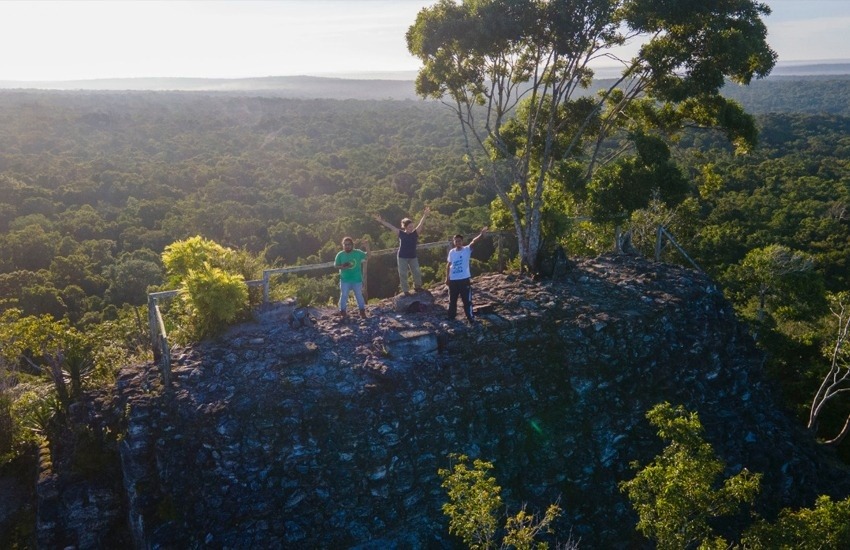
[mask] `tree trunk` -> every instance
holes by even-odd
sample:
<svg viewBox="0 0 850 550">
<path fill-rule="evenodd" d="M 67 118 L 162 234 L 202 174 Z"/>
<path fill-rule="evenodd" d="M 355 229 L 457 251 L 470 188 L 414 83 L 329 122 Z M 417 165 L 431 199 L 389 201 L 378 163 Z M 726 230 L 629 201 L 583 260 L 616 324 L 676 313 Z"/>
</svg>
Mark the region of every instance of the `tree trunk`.
<svg viewBox="0 0 850 550">
<path fill-rule="evenodd" d="M 836 446 L 840 444 L 845 438 L 850 430 L 850 416 L 848 416 L 843 427 L 837 436 L 832 439 L 824 442 L 826 444 Z"/>
</svg>

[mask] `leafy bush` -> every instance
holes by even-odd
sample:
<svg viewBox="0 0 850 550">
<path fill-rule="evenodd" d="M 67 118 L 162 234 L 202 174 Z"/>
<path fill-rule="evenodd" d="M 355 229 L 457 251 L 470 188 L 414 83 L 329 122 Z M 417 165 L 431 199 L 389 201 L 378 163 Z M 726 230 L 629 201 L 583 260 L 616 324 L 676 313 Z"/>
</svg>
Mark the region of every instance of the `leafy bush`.
<svg viewBox="0 0 850 550">
<path fill-rule="evenodd" d="M 743 547 L 754 550 L 817 550 L 850 548 L 850 498 L 835 503 L 827 496 L 822 496 L 817 499 L 814 509 L 802 509 L 796 512 L 786 509 L 782 510 L 776 522 L 773 525 L 762 520 L 749 529 L 742 540 Z"/>
<path fill-rule="evenodd" d="M 218 334 L 248 311 L 248 292 L 243 276 L 229 273 L 205 263 L 201 269 L 190 270 L 181 287 L 181 297 L 185 305 L 192 336 L 197 339 Z"/>
<path fill-rule="evenodd" d="M 550 505 L 543 517 L 528 513 L 523 509 L 513 516 L 506 518 L 505 531 L 501 544 L 496 545 L 499 509 L 503 506 L 499 493 L 501 489 L 489 474 L 493 467 L 492 463 L 476 459 L 470 468 L 468 456 L 451 454 L 450 458 L 455 462 L 451 469 L 441 469 L 437 472 L 443 480 L 442 485 L 448 492 L 449 500 L 442 508 L 445 515 L 449 517 L 449 532 L 458 536 L 473 550 L 482 550 L 494 548 L 514 548 L 524 550 L 548 548 L 548 544 L 534 541 L 538 534 L 551 532 L 550 525 L 562 512 L 557 504 Z M 574 547 L 571 542 L 567 547 Z"/>
<path fill-rule="evenodd" d="M 637 474 L 635 478 L 620 484 L 621 490 L 627 493 L 639 517 L 637 528 L 644 535 L 655 540 L 659 549 L 680 550 L 698 544 L 702 547 L 723 548 L 728 546 L 723 538 L 716 535 L 709 523 L 710 519 L 735 513 L 742 503 L 752 503 L 759 490 L 761 474 L 752 474 L 745 470 L 725 480 L 718 489 L 717 482 L 724 469 L 724 463 L 716 457 L 712 447 L 702 439 L 703 428 L 696 413 L 688 413 L 682 406 L 674 407 L 668 403 L 660 403 L 646 413 L 650 423 L 658 429 L 658 436 L 670 442 L 663 452 Z"/>
<path fill-rule="evenodd" d="M 237 251 L 221 246 L 213 241 L 197 236 L 167 246 L 162 256 L 169 286 L 179 287 L 182 300 L 182 312 L 178 313 L 182 318 L 175 335 L 177 339 L 183 341 L 194 340 L 218 334 L 228 325 L 247 313 L 249 306 L 260 302 L 262 295 L 259 290 L 251 291 L 246 286 L 246 278 L 259 278 L 264 268 L 262 261 L 245 250 Z"/>
<path fill-rule="evenodd" d="M 661 454 L 633 478 L 620 484 L 621 490 L 627 493 L 639 516 L 637 530 L 655 540 L 659 549 L 680 549 L 697 547 L 701 549 L 798 550 L 837 550 L 850 547 L 850 498 L 834 503 L 828 496 L 819 496 L 815 508 L 793 511 L 783 508 L 775 524 L 759 520 L 745 531 L 739 544 L 730 544 L 721 537 L 715 535 L 710 525 L 710 520 L 735 513 L 741 504 L 752 504 L 759 490 L 761 475 L 744 471 L 718 484 L 725 465 L 715 456 L 711 445 L 703 441 L 701 424 L 696 413 L 688 413 L 682 406 L 674 407 L 668 403 L 660 403 L 647 413 L 650 422 L 657 427 L 659 436 L 670 442 Z"/>
<path fill-rule="evenodd" d="M 191 271 L 201 269 L 206 264 L 218 268 L 225 269 L 229 267 L 232 251 L 210 240 L 197 236 L 191 238 L 175 242 L 165 247 L 162 257 L 163 263 L 166 269 L 167 283 L 171 288 L 178 287 L 188 276 Z"/>
<path fill-rule="evenodd" d="M 46 386 L 37 386 L 21 391 L 11 404 L 12 438 L 13 453 L 17 453 L 27 445 L 40 443 L 48 437 L 52 421 L 60 410 L 60 406 L 54 393 Z"/>
</svg>

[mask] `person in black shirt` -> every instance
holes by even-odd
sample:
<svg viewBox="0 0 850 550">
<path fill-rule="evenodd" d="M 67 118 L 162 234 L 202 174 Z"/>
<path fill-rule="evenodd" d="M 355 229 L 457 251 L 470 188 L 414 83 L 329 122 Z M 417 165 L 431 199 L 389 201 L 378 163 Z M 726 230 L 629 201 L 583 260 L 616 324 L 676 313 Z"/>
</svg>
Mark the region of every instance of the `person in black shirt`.
<svg viewBox="0 0 850 550">
<path fill-rule="evenodd" d="M 419 233 L 423 226 L 426 217 L 430 212 L 430 208 L 426 206 L 418 224 L 414 227 L 411 218 L 402 218 L 400 229 L 385 221 L 379 214 L 374 214 L 374 219 L 389 229 L 396 232 L 399 238 L 399 247 L 397 256 L 398 262 L 398 268 L 401 290 L 404 294 L 409 293 L 408 272 L 412 272 L 414 288 L 417 292 L 422 290 L 422 279 L 417 256 L 417 249 Z"/>
</svg>

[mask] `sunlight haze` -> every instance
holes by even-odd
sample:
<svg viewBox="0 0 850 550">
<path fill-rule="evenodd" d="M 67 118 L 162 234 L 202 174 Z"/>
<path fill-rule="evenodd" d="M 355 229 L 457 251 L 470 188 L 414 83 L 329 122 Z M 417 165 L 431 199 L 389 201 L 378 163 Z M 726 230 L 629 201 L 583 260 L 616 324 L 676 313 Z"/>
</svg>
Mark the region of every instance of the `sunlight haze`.
<svg viewBox="0 0 850 550">
<path fill-rule="evenodd" d="M 298 75 L 338 75 L 347 73 L 416 71 L 420 62 L 407 52 L 404 35 L 420 9 L 435 2 L 412 0 L 318 0 L 240 1 L 219 0 L 198 2 L 120 1 L 0 1 L 0 47 L 4 53 L 0 67 L 0 80 L 35 81 L 109 78 L 178 77 L 233 78 Z M 768 41 L 783 61 L 850 59 L 850 2 L 843 0 L 767 0 L 774 13 L 766 19 L 769 30 Z"/>
</svg>

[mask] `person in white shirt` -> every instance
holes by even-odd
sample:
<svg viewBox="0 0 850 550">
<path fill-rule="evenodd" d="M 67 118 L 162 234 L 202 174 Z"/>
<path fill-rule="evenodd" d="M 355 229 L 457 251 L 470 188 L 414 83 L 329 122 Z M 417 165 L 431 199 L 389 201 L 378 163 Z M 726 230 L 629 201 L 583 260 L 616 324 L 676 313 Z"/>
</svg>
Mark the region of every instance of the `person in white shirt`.
<svg viewBox="0 0 850 550">
<path fill-rule="evenodd" d="M 470 282 L 471 276 L 470 270 L 471 248 L 487 231 L 487 227 L 483 227 L 476 237 L 472 239 L 468 245 L 464 246 L 464 239 L 463 235 L 458 234 L 453 237 L 454 248 L 448 250 L 446 282 L 449 289 L 449 297 L 448 320 L 455 320 L 457 312 L 457 301 L 459 296 L 463 303 L 463 309 L 470 324 L 475 322 L 472 305 L 471 288 Z"/>
</svg>

